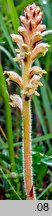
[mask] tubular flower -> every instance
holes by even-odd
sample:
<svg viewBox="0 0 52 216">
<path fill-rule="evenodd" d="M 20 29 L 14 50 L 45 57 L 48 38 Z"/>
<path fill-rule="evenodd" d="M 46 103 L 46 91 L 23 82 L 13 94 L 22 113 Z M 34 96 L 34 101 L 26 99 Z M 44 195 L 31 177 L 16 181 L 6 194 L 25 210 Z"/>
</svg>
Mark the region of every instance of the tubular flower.
<svg viewBox="0 0 52 216">
<path fill-rule="evenodd" d="M 12 40 L 16 43 L 17 43 L 18 48 L 16 49 L 15 50 L 17 54 L 15 58 L 13 59 L 18 62 L 22 70 L 22 74 L 23 73 L 25 69 L 25 65 L 26 65 L 28 61 L 29 63 L 28 72 L 29 76 L 27 84 L 29 86 L 29 90 L 27 92 L 26 90 L 28 97 L 29 95 L 29 91 L 31 92 L 30 96 L 34 93 L 36 96 L 36 92 L 37 90 L 39 84 L 40 86 L 40 79 L 39 80 L 37 83 L 37 79 L 38 73 L 39 75 L 41 74 L 40 78 L 45 72 L 45 71 L 40 68 L 39 68 L 35 66 L 32 70 L 32 65 L 33 61 L 37 58 L 40 53 L 42 53 L 42 55 L 45 55 L 48 50 L 49 46 L 47 43 L 43 43 L 42 41 L 43 37 L 42 35 L 44 34 L 41 34 L 45 31 L 46 27 L 43 23 L 42 25 L 42 12 L 40 11 L 40 7 L 36 6 L 35 3 L 34 4 L 27 6 L 24 10 L 24 16 L 20 16 L 20 20 L 22 25 L 18 28 L 19 35 L 15 34 L 11 34 Z M 31 77 L 31 73 L 33 77 L 33 75 L 37 75 L 34 80 L 34 84 L 30 85 L 31 81 L 30 82 Z M 26 94 L 25 91 L 27 88 L 27 86 L 24 86 L 24 82 L 23 84 L 23 94 Z M 37 92 L 37 97 L 39 95 Z M 34 89 L 35 91 L 32 90 Z M 36 82 L 37 84 L 36 86 Z"/>
<path fill-rule="evenodd" d="M 12 39 L 17 45 L 17 49 L 15 49 L 16 53 L 16 57 L 13 60 L 18 62 L 20 67 L 21 67 L 22 73 L 22 77 L 20 76 L 15 72 L 9 71 L 10 72 L 5 71 L 5 72 L 9 77 L 9 81 L 11 80 L 15 82 L 20 86 L 22 98 L 16 95 L 10 96 L 10 104 L 15 107 L 16 105 L 21 110 L 23 118 L 22 117 L 23 125 L 23 164 L 24 182 L 27 199 L 31 200 L 36 199 L 35 191 L 33 186 L 32 167 L 31 148 L 31 111 L 30 107 L 31 101 L 31 95 L 34 94 L 39 97 L 39 93 L 37 92 L 38 86 L 42 86 L 42 84 L 40 81 L 42 75 L 46 74 L 46 71 L 41 68 L 42 67 L 32 66 L 32 64 L 39 54 L 41 54 L 44 56 L 48 50 L 49 46 L 47 43 L 44 43 L 42 42 L 44 34 L 46 27 L 43 23 L 42 25 L 42 12 L 40 11 L 40 7 L 36 6 L 35 3 L 34 4 L 27 6 L 24 10 L 24 16 L 20 16 L 21 25 L 18 29 L 18 35 L 16 34 L 11 34 Z"/>
<path fill-rule="evenodd" d="M 10 95 L 10 101 L 11 99 L 10 105 L 13 107 L 18 107 L 22 113 L 22 100 L 19 95 L 13 94 L 15 95 Z"/>
</svg>

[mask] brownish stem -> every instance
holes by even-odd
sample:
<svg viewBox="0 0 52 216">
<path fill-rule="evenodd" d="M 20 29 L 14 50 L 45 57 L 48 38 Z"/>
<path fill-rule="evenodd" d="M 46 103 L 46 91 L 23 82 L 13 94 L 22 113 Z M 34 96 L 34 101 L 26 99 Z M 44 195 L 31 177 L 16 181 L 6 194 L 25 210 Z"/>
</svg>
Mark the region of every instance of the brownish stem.
<svg viewBox="0 0 52 216">
<path fill-rule="evenodd" d="M 24 152 L 23 157 L 24 174 L 24 178 L 25 188 L 28 201 L 29 200 L 34 200 L 35 198 L 33 185 L 32 172 L 32 165 L 31 150 L 31 114 L 30 103 L 31 103 L 30 99 L 26 97 L 23 95 L 23 99 L 22 97 L 23 101 L 23 154 Z M 28 81 L 28 70 L 29 66 L 26 62 L 23 78 L 24 84 L 24 86 L 27 85 Z"/>
</svg>

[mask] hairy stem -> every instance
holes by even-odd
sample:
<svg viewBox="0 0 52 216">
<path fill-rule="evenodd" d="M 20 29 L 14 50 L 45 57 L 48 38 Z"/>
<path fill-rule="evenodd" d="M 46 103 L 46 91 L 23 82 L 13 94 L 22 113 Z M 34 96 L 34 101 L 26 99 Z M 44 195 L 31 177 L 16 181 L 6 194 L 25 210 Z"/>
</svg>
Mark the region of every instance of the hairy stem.
<svg viewBox="0 0 52 216">
<path fill-rule="evenodd" d="M 31 150 L 31 115 L 30 104 L 31 102 L 29 98 L 23 95 L 23 151 L 24 155 L 23 155 L 24 175 L 24 180 L 25 188 L 28 201 L 29 200 L 33 200 L 35 199 L 34 194 L 33 184 L 32 173 L 32 165 Z M 27 62 L 25 65 L 23 76 L 23 80 L 24 86 L 28 83 L 28 78 L 29 80 L 28 75 L 28 71 L 29 65 Z"/>
</svg>

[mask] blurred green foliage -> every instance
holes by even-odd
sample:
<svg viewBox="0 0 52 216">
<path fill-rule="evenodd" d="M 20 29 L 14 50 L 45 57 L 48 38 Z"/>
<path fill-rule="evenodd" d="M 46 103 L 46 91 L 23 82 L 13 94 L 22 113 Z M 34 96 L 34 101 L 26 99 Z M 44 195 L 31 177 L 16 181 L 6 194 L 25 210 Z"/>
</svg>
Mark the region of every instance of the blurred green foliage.
<svg viewBox="0 0 52 216">
<path fill-rule="evenodd" d="M 4 70 L 14 70 L 20 74 L 22 74 L 20 70 L 19 65 L 14 62 L 13 58 L 15 55 L 15 44 L 12 43 L 10 35 L 12 33 L 17 33 L 18 27 L 20 23 L 19 18 L 20 14 L 23 14 L 24 7 L 25 7 L 29 4 L 35 2 L 36 4 L 41 6 L 43 13 L 43 21 L 46 25 L 47 29 L 52 29 L 52 1 L 50 0 L 40 0 L 42 1 L 36 0 L 35 1 L 29 0 L 28 1 L 22 0 L 0 0 L 0 134 L 1 132 L 0 141 L 0 199 L 20 199 L 25 200 L 26 198 L 24 189 L 23 172 L 23 168 L 22 153 L 23 155 L 22 146 L 22 120 L 21 115 L 19 110 L 14 109 L 10 108 L 8 92 L 14 94 L 12 93 L 16 93 L 20 94 L 18 85 L 12 84 L 8 86 L 5 80 L 3 73 Z M 38 98 L 34 96 L 32 98 L 32 103 L 31 107 L 32 113 L 32 148 L 33 170 L 33 175 L 34 183 L 36 190 L 37 198 L 40 199 L 52 199 L 52 182 L 51 184 L 52 178 L 51 168 L 52 166 L 52 151 L 51 147 L 52 137 L 52 72 L 52 60 L 51 62 L 52 54 L 52 37 L 51 35 L 47 35 L 44 39 L 44 41 L 46 41 L 50 44 L 50 48 L 48 52 L 44 58 L 40 57 L 38 58 L 34 64 L 39 65 L 40 65 L 47 71 L 47 75 L 42 79 L 43 84 L 44 83 L 43 87 L 39 88 L 40 93 L 40 97 Z M 13 161 L 13 169 L 11 165 L 12 162 L 10 161 Z M 6 137 L 4 135 L 5 133 Z"/>
</svg>

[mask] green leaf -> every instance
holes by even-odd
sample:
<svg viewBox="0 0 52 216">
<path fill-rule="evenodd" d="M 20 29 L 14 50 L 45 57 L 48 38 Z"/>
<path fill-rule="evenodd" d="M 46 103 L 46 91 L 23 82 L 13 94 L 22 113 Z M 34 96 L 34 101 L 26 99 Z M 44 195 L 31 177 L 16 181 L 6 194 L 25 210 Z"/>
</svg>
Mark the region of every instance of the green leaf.
<svg viewBox="0 0 52 216">
<path fill-rule="evenodd" d="M 47 83 L 49 79 L 49 74 L 50 70 L 49 72 L 50 65 L 51 53 L 50 51 L 49 53 L 47 53 L 46 59 L 45 70 L 47 71 L 46 78 Z"/>
<path fill-rule="evenodd" d="M 46 87 L 46 83 L 43 77 L 42 79 L 43 87 L 41 88 L 40 89 L 43 102 L 43 106 L 45 110 L 47 119 L 48 121 L 49 129 L 51 133 L 52 131 L 52 114 L 51 110 L 48 96 Z"/>
<path fill-rule="evenodd" d="M 49 97 L 50 102 L 52 105 L 52 93 L 50 88 L 48 84 L 47 86 L 47 89 Z"/>
<path fill-rule="evenodd" d="M 37 99 L 37 97 L 33 95 L 32 97 L 36 110 L 37 113 L 41 124 L 43 130 L 45 134 L 47 133 L 47 129 L 44 118 L 42 111 L 42 110 L 39 99 Z M 50 144 L 49 141 L 47 141 L 48 145 Z"/>
<path fill-rule="evenodd" d="M 47 157 L 47 156 L 42 160 L 42 164 L 43 163 L 47 165 L 52 167 L 52 157 L 50 156 Z"/>
<path fill-rule="evenodd" d="M 0 150 L 5 149 L 5 147 L 3 139 L 0 137 Z"/>
<path fill-rule="evenodd" d="M 37 97 L 33 95 L 32 97 L 33 103 L 34 101 L 35 108 L 39 118 L 40 122 L 42 126 L 42 128 L 45 134 L 47 133 L 47 129 L 45 123 L 42 111 L 39 99 L 37 99 Z"/>
<path fill-rule="evenodd" d="M 6 27 L 5 23 L 2 16 L 1 11 L 0 13 L 0 22 L 1 28 L 6 38 L 11 49 L 14 55 L 15 53 L 14 48 L 10 37 L 8 33 L 8 31 Z"/>
<path fill-rule="evenodd" d="M 21 200 L 20 196 L 18 194 L 15 189 L 11 183 L 11 182 L 7 177 L 6 175 L 0 167 L 0 174 L 1 172 L 4 178 L 5 178 L 9 185 L 12 191 L 16 196 L 19 200 Z"/>
<path fill-rule="evenodd" d="M 33 0 L 27 0 L 23 2 L 16 7 L 18 14 L 22 13 L 20 12 L 24 10 L 24 6 L 25 7 L 29 4 L 33 3 Z"/>
<path fill-rule="evenodd" d="M 4 163 L 5 162 L 9 164 L 9 157 L 7 155 L 0 153 L 0 163 L 1 165 L 1 161 L 2 159 Z"/>
<path fill-rule="evenodd" d="M 14 27 L 14 30 L 16 33 L 19 25 L 19 21 L 18 17 L 15 6 L 14 7 L 14 3 L 13 0 L 7 0 L 10 11 L 11 17 L 12 22 Z"/>
<path fill-rule="evenodd" d="M 47 21 L 47 25 L 50 30 L 52 27 L 52 16 L 51 5 L 47 0 L 46 4 L 46 8 L 44 4 L 43 6 L 43 11 L 45 14 Z"/>
<path fill-rule="evenodd" d="M 41 94 L 43 103 L 44 110 L 45 108 L 46 115 L 48 122 L 50 132 L 52 132 L 52 112 L 51 111 L 49 99 L 47 91 L 46 83 L 44 78 L 40 79 L 42 80 L 43 86 L 44 87 L 40 87 Z M 36 61 L 36 65 L 39 66 L 40 66 L 40 63 L 37 59 Z"/>
<path fill-rule="evenodd" d="M 41 142 L 45 141 L 49 139 L 52 139 L 52 133 L 51 133 L 49 134 L 48 134 L 40 136 L 37 137 L 32 139 L 32 143 Z"/>
<path fill-rule="evenodd" d="M 33 144 L 40 142 L 40 143 L 44 141 L 46 141 L 50 139 L 52 139 L 52 133 L 48 134 L 40 136 L 37 137 L 32 139 L 32 149 L 36 148 L 37 147 Z M 1 149 L 5 148 L 3 149 L 8 148 L 8 145 L 7 142 L 5 146 L 3 142 L 3 141 L 0 137 L 0 149 Z M 14 148 L 17 147 L 21 147 L 22 146 L 22 142 L 17 142 L 13 144 Z M 39 148 L 41 151 L 42 145 L 40 146 L 39 144 Z"/>
<path fill-rule="evenodd" d="M 14 67 L 20 71 L 20 69 L 18 65 L 13 59 L 13 58 L 9 52 L 2 46 L 0 46 L 0 50 L 4 52 L 7 56 L 11 62 Z"/>
<path fill-rule="evenodd" d="M 42 182 L 43 179 L 46 173 L 47 169 L 47 164 L 43 164 L 42 161 L 44 159 L 41 159 L 45 157 L 44 154 L 34 151 L 32 156 L 33 162 L 33 173 L 35 174 L 35 178 L 37 182 L 39 179 L 39 183 Z M 44 171 L 40 173 L 40 170 L 42 170 Z"/>
<path fill-rule="evenodd" d="M 12 128 L 11 113 L 9 101 L 9 96 L 6 85 L 5 79 L 3 73 L 2 67 L 0 63 L 0 86 L 1 94 L 4 100 L 5 108 L 6 121 L 7 133 L 8 140 L 9 146 L 9 150 L 10 162 L 12 166 L 11 165 L 11 170 L 14 171 L 15 169 L 15 161 L 14 156 L 13 141 Z"/>
<path fill-rule="evenodd" d="M 51 183 L 47 186 L 49 187 L 45 187 L 47 188 L 37 197 L 38 201 L 45 193 L 47 193 L 48 190 L 52 187 L 52 183 Z"/>
</svg>

